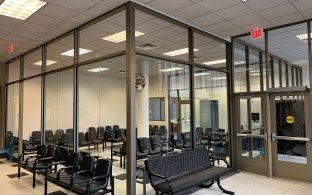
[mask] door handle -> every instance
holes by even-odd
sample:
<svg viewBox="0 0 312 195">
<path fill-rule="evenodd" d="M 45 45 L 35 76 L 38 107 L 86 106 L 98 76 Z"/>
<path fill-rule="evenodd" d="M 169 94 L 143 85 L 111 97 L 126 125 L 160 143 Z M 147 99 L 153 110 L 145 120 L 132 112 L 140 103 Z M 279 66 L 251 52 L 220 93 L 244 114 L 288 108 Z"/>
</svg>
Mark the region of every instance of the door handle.
<svg viewBox="0 0 312 195">
<path fill-rule="evenodd" d="M 282 136 L 277 136 L 276 133 L 272 133 L 272 141 L 281 140 L 296 141 L 301 141 L 310 142 L 311 140 L 311 138 L 302 137 L 298 137 Z"/>
</svg>

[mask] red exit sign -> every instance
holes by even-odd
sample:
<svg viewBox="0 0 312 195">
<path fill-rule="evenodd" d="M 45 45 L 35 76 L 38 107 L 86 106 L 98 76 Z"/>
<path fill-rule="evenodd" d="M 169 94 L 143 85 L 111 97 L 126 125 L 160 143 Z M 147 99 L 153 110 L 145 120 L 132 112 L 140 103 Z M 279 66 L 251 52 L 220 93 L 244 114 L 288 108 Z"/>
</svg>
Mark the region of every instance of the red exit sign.
<svg viewBox="0 0 312 195">
<path fill-rule="evenodd" d="M 251 33 L 251 39 L 253 40 L 258 39 L 263 37 L 263 30 L 264 29 L 256 28 L 252 30 Z"/>
</svg>

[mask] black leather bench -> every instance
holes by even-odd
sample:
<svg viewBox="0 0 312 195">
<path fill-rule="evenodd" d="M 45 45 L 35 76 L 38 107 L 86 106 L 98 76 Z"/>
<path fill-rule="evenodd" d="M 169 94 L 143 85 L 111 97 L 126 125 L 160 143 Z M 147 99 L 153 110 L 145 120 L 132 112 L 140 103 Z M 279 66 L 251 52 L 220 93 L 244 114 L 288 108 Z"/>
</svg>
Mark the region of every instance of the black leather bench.
<svg viewBox="0 0 312 195">
<path fill-rule="evenodd" d="M 184 190 L 196 185 L 200 187 L 208 188 L 212 186 L 216 180 L 218 186 L 224 193 L 229 194 L 234 194 L 234 192 L 228 191 L 223 188 L 220 183 L 220 177 L 225 174 L 231 171 L 231 168 L 219 167 L 215 167 L 212 163 L 208 154 L 208 150 L 205 148 L 197 148 L 199 149 L 186 151 L 178 154 L 162 157 L 157 158 L 149 159 L 145 161 L 145 165 L 148 175 L 150 182 L 157 194 L 173 194 L 184 191 Z M 210 182 L 208 185 L 203 183 Z"/>
</svg>

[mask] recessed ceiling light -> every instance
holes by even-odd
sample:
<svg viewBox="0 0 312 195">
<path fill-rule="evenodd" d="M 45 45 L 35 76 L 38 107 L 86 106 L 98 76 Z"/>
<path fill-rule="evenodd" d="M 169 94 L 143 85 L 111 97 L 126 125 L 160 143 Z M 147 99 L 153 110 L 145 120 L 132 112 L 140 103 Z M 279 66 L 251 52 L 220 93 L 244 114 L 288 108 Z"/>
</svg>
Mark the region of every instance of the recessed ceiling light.
<svg viewBox="0 0 312 195">
<path fill-rule="evenodd" d="M 61 53 L 61 55 L 69 56 L 73 57 L 74 55 L 74 49 L 71 49 L 71 50 Z M 92 50 L 85 49 L 81 48 L 79 48 L 79 55 L 81 55 L 91 52 Z"/>
<path fill-rule="evenodd" d="M 88 70 L 86 71 L 93 72 L 100 72 L 105 71 L 110 69 L 108 68 L 98 67 L 100 68 L 96 68 Z"/>
<path fill-rule="evenodd" d="M 208 72 L 198 72 L 200 73 L 195 73 L 194 76 L 200 76 L 212 74 Z"/>
<path fill-rule="evenodd" d="M 181 70 L 184 68 L 176 67 L 171 67 L 173 68 L 162 69 L 158 71 L 165 72 L 169 72 L 174 71 Z"/>
<path fill-rule="evenodd" d="M 182 49 L 176 50 L 164 53 L 162 54 L 169 56 L 176 56 L 188 53 L 189 49 L 188 48 L 184 48 Z M 198 49 L 194 48 L 194 52 L 199 51 Z"/>
<path fill-rule="evenodd" d="M 118 73 L 123 74 L 127 73 L 125 72 L 127 71 L 121 70 L 119 71 L 118 72 Z"/>
<path fill-rule="evenodd" d="M 249 74 L 252 76 L 260 76 L 260 73 L 252 73 L 254 74 Z M 266 75 L 265 71 L 264 73 L 263 71 L 263 75 Z"/>
<path fill-rule="evenodd" d="M 104 40 L 116 43 L 118 43 L 122 42 L 126 40 L 126 30 L 122 31 L 108 36 L 101 38 Z M 144 35 L 145 33 L 137 31 L 135 31 L 135 37 L 138 37 Z"/>
<path fill-rule="evenodd" d="M 297 38 L 305 43 L 307 43 L 308 35 L 307 33 L 304 34 L 296 35 Z M 311 32 L 311 36 L 312 38 L 312 34 Z"/>
<path fill-rule="evenodd" d="M 215 80 L 223 80 L 227 78 L 228 77 L 218 77 L 214 78 L 211 79 Z"/>
<path fill-rule="evenodd" d="M 5 0 L 0 6 L 0 15 L 4 15 L 10 17 L 12 17 L 18 19 L 24 20 L 26 19 L 42 7 L 47 3 L 39 0 Z"/>
<path fill-rule="evenodd" d="M 249 0 L 240 0 L 243 2 L 247 2 Z"/>
<path fill-rule="evenodd" d="M 57 63 L 59 61 L 47 60 L 46 63 L 47 66 Z M 34 63 L 34 65 L 38 65 L 41 66 L 42 65 L 42 61 L 37 61 L 39 62 Z"/>
<path fill-rule="evenodd" d="M 226 59 L 220 59 L 222 60 L 217 60 L 205 62 L 201 63 L 207 65 L 212 65 L 224 63 L 226 62 Z"/>
</svg>

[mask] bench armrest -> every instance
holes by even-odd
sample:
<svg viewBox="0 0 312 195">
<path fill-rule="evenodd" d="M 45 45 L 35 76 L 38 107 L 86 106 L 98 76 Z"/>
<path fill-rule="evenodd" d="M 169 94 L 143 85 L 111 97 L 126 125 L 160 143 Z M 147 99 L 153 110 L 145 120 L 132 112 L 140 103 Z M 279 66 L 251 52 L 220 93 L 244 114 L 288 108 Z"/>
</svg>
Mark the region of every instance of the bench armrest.
<svg viewBox="0 0 312 195">
<path fill-rule="evenodd" d="M 113 175 L 109 174 L 104 174 L 106 175 L 101 175 L 95 176 L 89 179 L 87 183 L 87 192 L 89 191 L 91 183 L 95 180 L 109 177 L 110 181 L 111 189 L 114 189 L 114 179 Z"/>
<path fill-rule="evenodd" d="M 61 172 L 62 172 L 69 169 L 76 169 L 77 171 L 78 168 L 74 166 L 69 166 L 61 168 L 60 168 L 57 173 L 57 180 L 58 182 Z"/>
<path fill-rule="evenodd" d="M 148 171 L 150 176 L 150 180 L 151 185 L 155 188 L 157 188 L 157 185 L 154 184 L 152 179 L 151 178 L 154 177 L 160 178 L 166 181 L 168 185 L 170 191 L 172 191 L 172 185 L 167 177 L 165 176 L 160 175 L 152 172 Z"/>
</svg>

